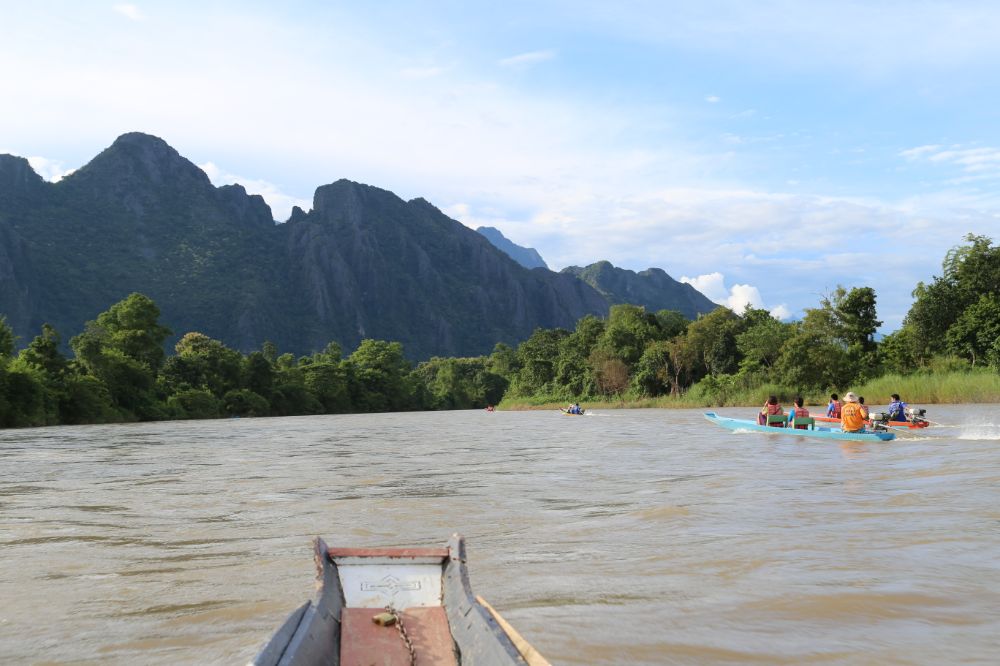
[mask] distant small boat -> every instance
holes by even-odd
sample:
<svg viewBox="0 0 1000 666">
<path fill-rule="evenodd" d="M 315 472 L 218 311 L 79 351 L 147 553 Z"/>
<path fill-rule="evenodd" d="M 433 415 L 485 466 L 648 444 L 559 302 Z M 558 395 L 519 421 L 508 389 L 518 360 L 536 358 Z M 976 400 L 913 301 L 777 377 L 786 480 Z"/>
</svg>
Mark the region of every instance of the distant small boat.
<svg viewBox="0 0 1000 666">
<path fill-rule="evenodd" d="M 577 413 L 568 411 L 568 410 L 564 408 L 560 408 L 560 411 L 565 415 L 573 416 L 578 415 L 584 415 L 586 410 L 582 409 L 581 410 L 581 411 Z"/>
<path fill-rule="evenodd" d="M 719 426 L 735 431 L 757 431 L 772 434 L 788 435 L 802 437 L 854 441 L 887 441 L 895 439 L 896 435 L 890 432 L 878 431 L 854 432 L 845 432 L 839 429 L 820 427 L 813 429 L 807 429 L 785 428 L 761 425 L 755 421 L 729 418 L 719 416 L 713 412 L 704 413 L 705 418 Z"/>
<path fill-rule="evenodd" d="M 341 665 L 420 666 L 478 664 L 489 666 L 551 666 L 547 661 L 526 641 L 482 598 L 473 595 L 469 582 L 464 539 L 456 533 L 444 548 L 331 548 L 318 536 L 314 541 L 318 597 L 295 610 L 251 662 L 249 666 L 286 666 Z"/>
</svg>

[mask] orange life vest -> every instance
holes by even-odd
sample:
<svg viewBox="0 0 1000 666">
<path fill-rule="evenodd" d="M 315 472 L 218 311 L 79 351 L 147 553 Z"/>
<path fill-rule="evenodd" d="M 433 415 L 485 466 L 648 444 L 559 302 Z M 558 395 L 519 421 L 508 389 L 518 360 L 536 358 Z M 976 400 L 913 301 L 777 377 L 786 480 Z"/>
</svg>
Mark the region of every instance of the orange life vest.
<svg viewBox="0 0 1000 666">
<path fill-rule="evenodd" d="M 865 424 L 865 417 L 861 405 L 854 402 L 849 402 L 844 404 L 841 410 L 841 415 L 842 427 L 845 432 L 854 432 L 862 430 Z"/>
</svg>

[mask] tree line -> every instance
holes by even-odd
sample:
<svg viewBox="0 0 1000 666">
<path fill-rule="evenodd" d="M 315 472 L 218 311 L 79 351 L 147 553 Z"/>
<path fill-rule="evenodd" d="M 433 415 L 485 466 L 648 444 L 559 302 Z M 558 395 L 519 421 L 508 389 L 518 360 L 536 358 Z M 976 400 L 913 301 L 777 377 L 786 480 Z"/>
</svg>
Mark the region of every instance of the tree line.
<svg viewBox="0 0 1000 666">
<path fill-rule="evenodd" d="M 584 316 L 573 329 L 539 329 L 516 347 L 498 343 L 490 355 L 473 358 L 435 358 L 413 365 L 398 342 L 364 340 L 347 357 L 336 342 L 311 355 L 296 357 L 268 343 L 245 355 L 197 331 L 184 334 L 168 357 L 163 344 L 172 332 L 159 322 L 160 311 L 150 298 L 136 293 L 111 306 L 68 342 L 73 357 L 62 354 L 60 334 L 48 325 L 19 352 L 13 332 L 0 315 L 0 427 L 149 420 L 479 408 L 505 399 L 544 402 L 615 398 L 623 400 L 691 393 L 711 405 L 728 395 L 771 384 L 796 392 L 836 389 L 891 373 L 907 374 L 931 367 L 990 367 L 1000 372 L 1000 251 L 987 237 L 968 235 L 965 243 L 946 253 L 941 276 L 915 287 L 913 304 L 900 329 L 877 342 L 876 292 L 871 287 L 838 288 L 796 322 L 782 322 L 761 309 L 749 307 L 739 314 L 723 306 L 693 321 L 674 311 L 647 312 L 642 306 L 613 305 L 607 318 Z"/>
</svg>

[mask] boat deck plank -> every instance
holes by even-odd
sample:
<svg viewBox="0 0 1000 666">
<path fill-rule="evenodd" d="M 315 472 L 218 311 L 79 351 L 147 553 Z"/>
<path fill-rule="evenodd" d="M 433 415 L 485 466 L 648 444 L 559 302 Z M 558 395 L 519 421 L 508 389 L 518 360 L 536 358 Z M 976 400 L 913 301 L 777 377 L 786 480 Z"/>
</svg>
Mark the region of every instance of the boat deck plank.
<svg viewBox="0 0 1000 666">
<path fill-rule="evenodd" d="M 382 626 L 374 622 L 372 618 L 385 610 L 377 608 L 344 608 L 342 617 L 341 666 L 410 666 L 412 659 L 396 625 Z M 412 644 L 420 666 L 458 666 L 457 660 L 446 614 L 443 607 L 412 608 L 399 612 L 405 631 Z"/>
</svg>

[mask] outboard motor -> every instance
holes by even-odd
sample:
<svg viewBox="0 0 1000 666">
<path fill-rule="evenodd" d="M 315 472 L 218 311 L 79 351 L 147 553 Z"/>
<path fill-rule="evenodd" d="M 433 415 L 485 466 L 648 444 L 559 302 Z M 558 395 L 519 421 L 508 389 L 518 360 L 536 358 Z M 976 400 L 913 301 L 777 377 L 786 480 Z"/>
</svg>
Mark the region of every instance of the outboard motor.
<svg viewBox="0 0 1000 666">
<path fill-rule="evenodd" d="M 925 417 L 926 409 L 922 408 L 912 408 L 908 407 L 905 411 L 907 418 L 913 423 L 924 423 L 927 421 Z"/>
<path fill-rule="evenodd" d="M 877 432 L 880 431 L 889 431 L 888 423 L 890 422 L 890 415 L 884 411 L 879 413 L 874 413 L 870 415 L 870 419 L 873 430 Z"/>
</svg>

